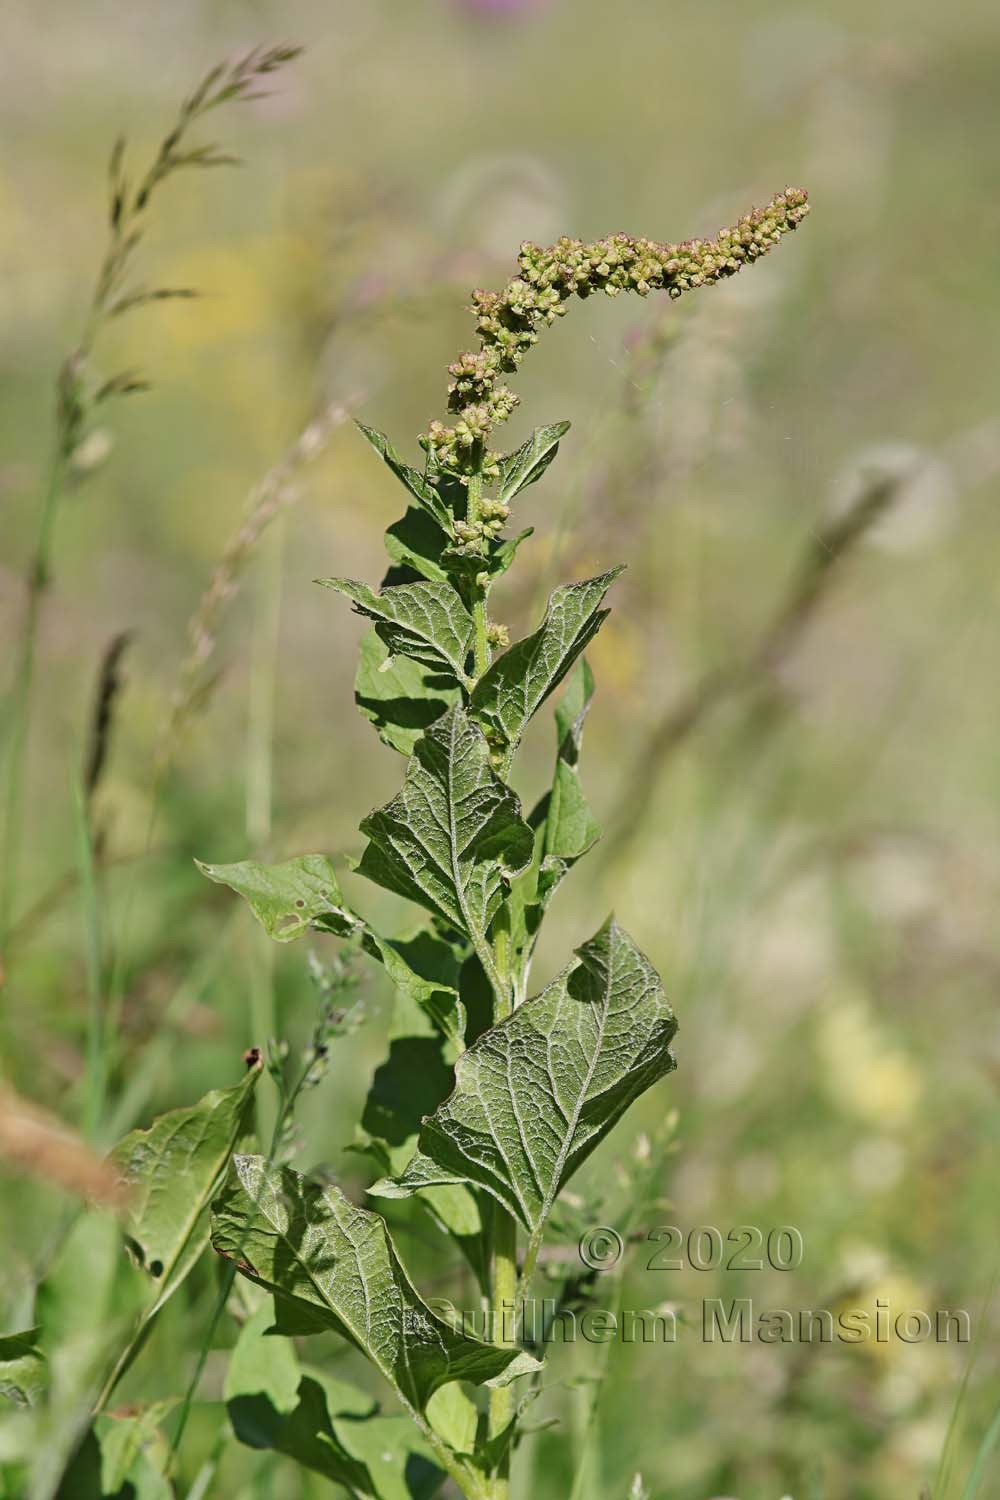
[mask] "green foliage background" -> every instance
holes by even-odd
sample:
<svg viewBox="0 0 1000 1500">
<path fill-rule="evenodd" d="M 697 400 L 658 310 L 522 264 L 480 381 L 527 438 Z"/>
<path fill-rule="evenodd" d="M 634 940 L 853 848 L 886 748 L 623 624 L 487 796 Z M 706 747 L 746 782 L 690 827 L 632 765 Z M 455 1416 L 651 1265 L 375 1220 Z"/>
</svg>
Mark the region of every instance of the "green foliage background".
<svg viewBox="0 0 1000 1500">
<path fill-rule="evenodd" d="M 743 277 L 681 304 L 596 301 L 547 336 L 524 371 L 510 445 L 538 422 L 573 420 L 557 467 L 521 500 L 517 521 L 538 528 L 496 605 L 516 636 L 535 626 L 550 587 L 627 559 L 610 619 L 590 652 L 599 690 L 587 727 L 586 790 L 609 838 L 557 898 L 538 964 L 542 980 L 614 909 L 661 971 L 681 1024 L 679 1071 L 641 1103 L 585 1171 L 597 1222 L 624 1221 L 633 1142 L 679 1108 L 678 1149 L 659 1172 L 640 1234 L 662 1223 L 800 1227 L 807 1248 L 797 1273 L 647 1272 L 653 1244 L 630 1255 L 624 1306 L 675 1305 L 695 1319 L 674 1348 L 580 1347 L 557 1354 L 567 1380 L 608 1363 L 581 1497 L 625 1495 L 637 1469 L 655 1498 L 912 1500 L 936 1472 L 970 1350 L 952 1345 L 706 1346 L 697 1332 L 702 1297 L 752 1295 L 759 1306 L 968 1307 L 978 1331 L 940 1500 L 959 1495 L 999 1400 L 991 1285 L 996 1267 L 998 825 L 997 569 L 1000 552 L 995 154 L 1000 20 L 994 5 L 886 4 L 559 0 L 493 19 L 441 0 L 144 5 L 59 3 L 10 7 L 0 68 L 0 487 L 4 516 L 0 633 L 15 640 L 49 428 L 53 375 L 78 323 L 102 244 L 104 159 L 118 131 L 150 150 L 185 90 L 217 56 L 284 33 L 309 49 L 264 102 L 217 128 L 248 160 L 242 173 L 196 174 L 167 186 L 145 259 L 157 281 L 200 286 L 204 301 L 155 307 L 119 329 L 107 365 L 141 364 L 156 388 L 112 413 L 113 452 L 79 484 L 60 515 L 29 766 L 28 841 L 4 1002 L 4 1065 L 23 1091 L 73 1122 L 83 1109 L 87 942 L 76 872 L 71 766 L 79 764 L 100 655 L 116 631 L 135 630 L 100 807 L 108 832 L 107 896 L 125 979 L 124 1060 L 111 1091 L 121 1130 L 238 1079 L 240 1051 L 273 1031 L 302 1042 L 314 1007 L 300 947 L 274 953 L 243 910 L 199 877 L 192 860 L 360 852 L 359 818 L 396 792 L 400 767 L 351 702 L 359 622 L 312 578 L 379 576 L 382 531 L 399 509 L 399 490 L 350 426 L 336 432 L 246 574 L 211 663 L 218 676 L 159 790 L 153 850 L 146 852 L 156 748 L 197 600 L 256 483 L 320 406 L 343 400 L 401 444 L 440 408 L 445 364 L 469 341 L 468 288 L 503 282 L 520 239 L 626 230 L 669 239 L 713 230 L 790 181 L 809 187 L 814 211 L 803 231 Z M 902 476 L 891 515 L 855 549 L 809 628 L 767 682 L 724 702 L 669 755 L 643 756 L 664 713 L 702 673 L 736 658 L 773 615 L 805 546 L 872 467 Z M 370 1025 L 338 1044 L 329 1079 L 309 1097 L 301 1165 L 327 1164 L 353 1192 L 363 1179 L 345 1147 L 384 1049 L 388 994 L 370 971 Z M 72 1210 L 68 1198 L 25 1177 L 1 1176 L 0 1328 L 30 1327 L 32 1288 Z M 216 1291 L 209 1263 L 166 1311 L 124 1394 L 136 1400 L 181 1394 Z M 562 1426 L 535 1438 L 528 1494 L 564 1497 L 594 1396 L 586 1382 L 552 1398 Z M 235 1447 L 225 1453 L 218 1493 L 294 1497 L 330 1492 L 322 1480 Z M 223 1356 L 210 1355 L 185 1461 L 188 1484 L 222 1420 Z M 544 715 L 527 737 L 526 802 L 548 774 L 551 729 Z M 415 1278 L 434 1276 L 434 1242 Z"/>
</svg>

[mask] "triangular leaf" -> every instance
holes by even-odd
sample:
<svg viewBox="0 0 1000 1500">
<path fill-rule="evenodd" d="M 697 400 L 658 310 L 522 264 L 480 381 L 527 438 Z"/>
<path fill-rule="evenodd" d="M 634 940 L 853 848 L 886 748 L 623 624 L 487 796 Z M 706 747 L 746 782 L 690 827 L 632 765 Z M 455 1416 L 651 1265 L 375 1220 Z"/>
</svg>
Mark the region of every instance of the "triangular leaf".
<svg viewBox="0 0 1000 1500">
<path fill-rule="evenodd" d="M 567 420 L 535 429 L 532 435 L 518 450 L 501 458 L 499 462 L 500 474 L 498 497 L 501 502 L 508 503 L 519 491 L 540 479 L 557 454 L 560 441 L 571 425 Z"/>
<path fill-rule="evenodd" d="M 466 663 L 472 644 L 473 620 L 451 584 L 423 582 L 394 586 L 377 593 L 366 585 L 349 579 L 331 578 L 318 580 L 324 587 L 331 588 L 352 600 L 356 612 L 374 621 L 377 632 L 391 653 L 409 657 L 427 667 L 447 672 L 460 681 L 466 681 Z"/>
<path fill-rule="evenodd" d="M 209 1240 L 206 1210 L 236 1145 L 249 1129 L 254 1090 L 262 1065 L 257 1060 L 237 1086 L 208 1093 L 196 1106 L 174 1110 L 158 1117 L 148 1129 L 132 1131 L 113 1151 L 110 1160 L 119 1173 L 127 1193 L 126 1233 L 135 1258 L 153 1280 L 157 1296 L 144 1317 L 145 1323 L 177 1288 Z"/>
<path fill-rule="evenodd" d="M 194 861 L 202 873 L 215 883 L 224 884 L 244 897 L 269 936 L 280 942 L 292 941 L 309 928 L 348 937 L 359 925 L 359 920 L 344 903 L 334 866 L 326 856 L 309 855 L 297 857 L 275 865 L 267 865 L 251 860 L 222 865 Z"/>
<path fill-rule="evenodd" d="M 236 1156 L 225 1188 L 213 1208 L 213 1245 L 220 1254 L 232 1259 L 238 1270 L 282 1299 L 302 1304 L 368 1356 L 411 1410 L 421 1411 L 435 1390 L 450 1380 L 465 1379 L 477 1384 L 506 1383 L 534 1365 L 517 1350 L 500 1348 L 466 1337 L 439 1318 L 418 1296 L 397 1257 L 383 1218 L 353 1205 L 336 1187 L 313 1184 L 289 1168 L 274 1168 L 261 1156 Z"/>
<path fill-rule="evenodd" d="M 577 952 L 577 959 L 540 994 L 515 1010 L 511 1017 L 484 1034 L 457 1062 L 455 1094 L 422 1126 L 419 1152 L 400 1179 L 376 1184 L 372 1193 L 398 1197 L 430 1184 L 471 1181 L 489 1192 L 521 1220 L 536 1246 L 558 1192 L 636 1098 L 675 1065 L 669 1045 L 677 1027 L 656 972 L 628 936 L 612 920 Z"/>
<path fill-rule="evenodd" d="M 459 699 L 460 691 L 450 675 L 443 675 L 405 656 L 393 655 L 374 629 L 362 639 L 359 665 L 355 682 L 355 700 L 359 708 L 375 727 L 384 742 L 408 757 L 425 729 Z"/>
<path fill-rule="evenodd" d="M 584 582 L 557 588 L 550 597 L 544 620 L 538 630 L 515 644 L 488 669 L 474 690 L 470 710 L 503 752 L 506 773 L 527 724 L 550 693 L 558 686 L 602 624 L 608 612 L 599 607 L 610 585 L 622 570 L 620 566 Z"/>
<path fill-rule="evenodd" d="M 358 428 L 371 445 L 409 492 L 429 514 L 447 529 L 451 519 L 448 509 L 431 483 L 418 471 L 405 463 L 382 432 L 357 421 Z"/>
<path fill-rule="evenodd" d="M 357 870 L 380 885 L 422 905 L 465 933 L 473 942 L 492 981 L 497 981 L 485 934 L 506 893 L 508 879 L 522 869 L 531 856 L 534 835 L 521 816 L 517 797 L 493 772 L 486 740 L 458 706 L 429 728 L 409 761 L 403 790 L 388 804 L 365 818 L 360 830 L 371 839 Z"/>
</svg>

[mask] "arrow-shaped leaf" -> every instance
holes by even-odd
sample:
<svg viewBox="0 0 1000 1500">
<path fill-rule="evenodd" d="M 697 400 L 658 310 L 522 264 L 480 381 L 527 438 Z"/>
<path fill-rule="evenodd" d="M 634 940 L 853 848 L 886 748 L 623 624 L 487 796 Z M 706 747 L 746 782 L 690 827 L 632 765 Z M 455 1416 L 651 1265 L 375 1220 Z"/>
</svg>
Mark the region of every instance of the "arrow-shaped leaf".
<svg viewBox="0 0 1000 1500">
<path fill-rule="evenodd" d="M 392 586 L 377 593 L 365 584 L 342 578 L 317 580 L 351 599 L 357 613 L 373 620 L 378 634 L 391 653 L 409 657 L 425 666 L 446 672 L 460 681 L 466 681 L 465 668 L 472 642 L 473 621 L 456 591 L 447 583 L 422 582 Z"/>
<path fill-rule="evenodd" d="M 409 762 L 403 789 L 390 803 L 365 818 L 360 830 L 371 839 L 357 870 L 385 888 L 419 903 L 465 933 L 471 939 L 492 981 L 498 982 L 485 933 L 506 893 L 509 878 L 521 870 L 532 856 L 533 833 L 521 816 L 518 798 L 493 772 L 486 740 L 458 705 L 428 729 Z"/>
<path fill-rule="evenodd" d="M 584 582 L 558 587 L 550 597 L 544 620 L 536 632 L 511 646 L 488 670 L 476 686 L 470 705 L 474 716 L 503 747 L 505 774 L 529 720 L 568 672 L 608 615 L 600 606 L 610 585 L 623 569 L 619 567 Z"/>
<path fill-rule="evenodd" d="M 457 1062 L 455 1092 L 422 1126 L 418 1153 L 400 1179 L 375 1184 L 372 1193 L 401 1197 L 430 1184 L 471 1182 L 485 1189 L 521 1220 L 533 1239 L 527 1255 L 530 1262 L 558 1192 L 636 1098 L 675 1065 L 669 1045 L 677 1027 L 656 971 L 612 918 L 576 955 L 577 959 L 538 996 L 524 1003 L 505 1021 L 483 1035 Z"/>
<path fill-rule="evenodd" d="M 516 1349 L 504 1349 L 467 1337 L 443 1321 L 421 1299 L 406 1276 L 381 1216 L 354 1206 L 336 1187 L 313 1184 L 289 1168 L 275 1168 L 260 1156 L 236 1156 L 222 1193 L 213 1207 L 213 1245 L 219 1253 L 232 1260 L 241 1273 L 348 1339 L 375 1364 L 410 1410 L 420 1413 L 437 1387 L 454 1380 L 468 1380 L 476 1384 L 505 1384 L 535 1364 Z"/>
<path fill-rule="evenodd" d="M 430 515 L 446 530 L 450 527 L 451 517 L 447 507 L 436 490 L 420 472 L 405 463 L 384 434 L 358 421 L 358 428 L 370 444 L 409 492 Z"/>
<path fill-rule="evenodd" d="M 501 458 L 499 463 L 500 471 L 498 497 L 501 502 L 508 503 L 519 491 L 540 479 L 557 454 L 560 441 L 571 425 L 567 420 L 535 429 L 532 435 L 518 450 Z"/>
</svg>

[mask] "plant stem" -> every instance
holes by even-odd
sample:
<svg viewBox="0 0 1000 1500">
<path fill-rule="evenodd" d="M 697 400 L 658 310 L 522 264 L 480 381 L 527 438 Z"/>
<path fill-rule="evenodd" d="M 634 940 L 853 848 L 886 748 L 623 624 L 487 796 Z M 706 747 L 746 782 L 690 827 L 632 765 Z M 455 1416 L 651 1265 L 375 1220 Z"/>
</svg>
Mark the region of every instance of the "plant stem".
<svg viewBox="0 0 1000 1500">
<path fill-rule="evenodd" d="M 0 880 L 0 946 L 5 947 L 12 917 L 23 824 L 23 771 L 31 718 L 37 641 L 42 601 L 49 579 L 53 529 L 65 472 L 65 460 L 58 432 L 42 504 L 37 542 L 28 578 L 27 608 L 13 698 L 11 747 L 9 755 L 4 830 L 4 849 L 2 873 Z"/>
<path fill-rule="evenodd" d="M 493 1210 L 493 1269 L 491 1342 L 517 1346 L 520 1319 L 517 1300 L 517 1227 L 515 1218 L 497 1202 Z M 513 1001 L 509 983 L 510 936 L 505 926 L 501 926 L 495 937 L 495 961 L 497 970 L 505 986 L 504 996 L 498 995 L 494 1013 L 494 1024 L 500 1023 L 512 1013 Z M 491 1390 L 489 1410 L 489 1436 L 497 1438 L 506 1428 L 514 1415 L 514 1395 L 510 1385 Z M 495 1500 L 509 1500 L 509 1446 L 493 1480 L 491 1493 Z M 513 1321 L 507 1338 L 508 1317 Z"/>
<path fill-rule="evenodd" d="M 487 589 L 477 585 L 473 603 L 475 675 L 477 679 L 483 675 L 490 665 L 491 655 L 487 631 L 488 622 L 487 611 Z M 468 490 L 467 519 L 470 525 L 475 525 L 480 518 L 480 511 L 483 479 L 480 471 L 469 476 Z"/>
</svg>

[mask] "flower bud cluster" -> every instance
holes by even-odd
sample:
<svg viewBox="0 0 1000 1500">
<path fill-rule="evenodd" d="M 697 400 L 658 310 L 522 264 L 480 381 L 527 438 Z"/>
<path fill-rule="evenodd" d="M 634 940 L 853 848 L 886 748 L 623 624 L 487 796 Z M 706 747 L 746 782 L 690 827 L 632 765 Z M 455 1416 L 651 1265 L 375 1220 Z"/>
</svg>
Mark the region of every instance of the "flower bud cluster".
<svg viewBox="0 0 1000 1500">
<path fill-rule="evenodd" d="M 458 415 L 454 428 L 434 421 L 421 443 L 441 467 L 462 477 L 481 472 L 487 484 L 499 474 L 497 459 L 487 446 L 492 428 L 510 417 L 518 398 L 500 381 L 502 374 L 515 371 L 538 337 L 540 329 L 565 314 L 571 296 L 585 298 L 598 291 L 612 297 L 631 290 L 642 296 L 663 289 L 673 299 L 692 289 L 717 283 L 764 255 L 803 220 L 809 211 L 808 195 L 804 189 L 787 188 L 762 209 L 755 209 L 711 240 L 695 239 L 671 245 L 619 233 L 590 243 L 564 237 L 546 249 L 526 241 L 518 257 L 519 273 L 501 292 L 475 291 L 472 300 L 482 347 L 478 352 L 465 352 L 449 368 L 449 409 Z"/>
<path fill-rule="evenodd" d="M 479 516 L 473 521 L 459 519 L 454 522 L 453 529 L 456 545 L 450 550 L 457 556 L 486 555 L 486 544 L 500 536 L 510 513 L 510 506 L 484 495 L 481 502 Z"/>
</svg>

